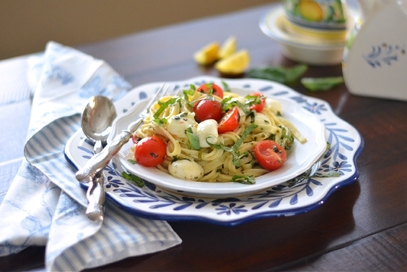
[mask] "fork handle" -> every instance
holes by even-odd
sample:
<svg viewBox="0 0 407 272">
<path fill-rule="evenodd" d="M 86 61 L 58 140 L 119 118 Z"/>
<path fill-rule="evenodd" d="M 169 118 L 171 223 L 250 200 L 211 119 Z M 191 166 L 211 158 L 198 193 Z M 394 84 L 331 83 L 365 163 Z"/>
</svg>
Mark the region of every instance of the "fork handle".
<svg viewBox="0 0 407 272">
<path fill-rule="evenodd" d="M 139 118 L 137 121 L 130 124 L 127 130 L 124 130 L 113 139 L 111 143 L 107 144 L 100 153 L 93 155 L 83 168 L 76 172 L 75 176 L 78 181 L 87 183 L 92 181 L 97 173 L 103 170 L 117 152 L 120 151 L 121 147 L 128 142 L 132 135 L 140 125 L 144 119 Z"/>
</svg>

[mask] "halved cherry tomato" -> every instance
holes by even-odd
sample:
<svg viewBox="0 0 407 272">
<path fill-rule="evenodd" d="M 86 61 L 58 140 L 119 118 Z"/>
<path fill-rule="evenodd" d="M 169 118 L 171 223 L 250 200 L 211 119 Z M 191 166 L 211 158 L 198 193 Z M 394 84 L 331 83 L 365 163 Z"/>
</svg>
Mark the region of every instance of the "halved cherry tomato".
<svg viewBox="0 0 407 272">
<path fill-rule="evenodd" d="M 157 136 L 153 135 L 154 136 L 144 138 L 137 142 L 134 155 L 136 161 L 139 164 L 146 167 L 151 167 L 156 166 L 160 164 L 164 161 L 166 154 L 166 143 L 162 139 Z"/>
<path fill-rule="evenodd" d="M 270 140 L 264 140 L 255 145 L 254 151 L 257 162 L 261 165 L 260 166 L 267 170 L 272 171 L 277 169 L 281 167 L 285 162 L 287 158 L 287 154 L 285 150 L 278 144 L 274 141 Z"/>
<path fill-rule="evenodd" d="M 218 128 L 218 132 L 221 133 L 223 133 L 233 131 L 238 128 L 240 119 L 240 116 L 239 111 L 237 107 L 235 107 L 226 112 L 226 113 L 219 122 Z"/>
<path fill-rule="evenodd" d="M 218 122 L 222 117 L 223 113 L 221 103 L 213 99 L 209 98 L 206 98 L 201 100 L 195 105 L 193 110 L 195 114 L 195 118 L 197 122 L 201 122 L 209 119 L 213 119 L 217 121 Z"/>
<path fill-rule="evenodd" d="M 255 110 L 257 112 L 261 112 L 264 108 L 266 103 L 266 99 L 261 92 L 254 92 L 249 95 L 249 96 L 253 96 L 264 97 L 260 100 L 262 101 L 258 104 L 254 104 L 249 108 Z"/>
<path fill-rule="evenodd" d="M 210 93 L 219 97 L 223 99 L 224 96 L 223 89 L 219 86 L 213 83 L 206 83 L 204 84 L 203 84 L 197 88 L 197 91 L 203 93 L 209 94 Z"/>
</svg>

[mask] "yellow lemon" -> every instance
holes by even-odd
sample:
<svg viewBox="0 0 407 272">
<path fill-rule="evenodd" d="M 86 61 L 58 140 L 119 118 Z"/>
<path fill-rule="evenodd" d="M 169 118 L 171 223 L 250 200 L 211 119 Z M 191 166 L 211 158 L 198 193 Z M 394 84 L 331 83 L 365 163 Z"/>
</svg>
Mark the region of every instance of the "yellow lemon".
<svg viewBox="0 0 407 272">
<path fill-rule="evenodd" d="M 250 59 L 249 54 L 247 50 L 241 50 L 237 52 L 226 58 L 221 60 L 215 64 L 215 68 L 220 72 L 226 74 L 240 74 L 244 72 L 247 68 L 249 65 Z"/>
<path fill-rule="evenodd" d="M 305 20 L 315 22 L 321 21 L 323 18 L 323 11 L 321 7 L 317 2 L 310 0 L 302 0 L 299 5 L 299 12 Z"/>
<path fill-rule="evenodd" d="M 231 36 L 225 41 L 220 50 L 219 54 L 219 58 L 222 59 L 223 59 L 235 53 L 236 49 L 236 38 L 233 36 Z"/>
<path fill-rule="evenodd" d="M 209 65 L 213 63 L 219 59 L 219 54 L 220 46 L 218 42 L 214 42 L 207 45 L 198 51 L 194 54 L 194 58 L 197 63 L 201 65 Z"/>
</svg>

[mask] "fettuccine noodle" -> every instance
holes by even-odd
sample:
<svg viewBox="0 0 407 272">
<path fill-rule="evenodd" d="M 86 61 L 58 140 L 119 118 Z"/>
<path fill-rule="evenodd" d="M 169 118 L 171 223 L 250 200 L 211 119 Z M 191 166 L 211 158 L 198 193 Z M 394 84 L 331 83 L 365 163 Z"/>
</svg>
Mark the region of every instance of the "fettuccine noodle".
<svg viewBox="0 0 407 272">
<path fill-rule="evenodd" d="M 157 167 L 161 170 L 171 174 L 177 177 L 207 182 L 230 182 L 236 177 L 256 177 L 269 172 L 257 164 L 253 152 L 254 146 L 259 142 L 266 139 L 271 139 L 288 149 L 293 145 L 294 137 L 301 142 L 307 141 L 295 128 L 290 122 L 282 117 L 281 105 L 275 100 L 267 104 L 261 113 L 239 109 L 240 117 L 238 128 L 233 131 L 209 136 L 205 138 L 210 147 L 193 148 L 186 132 L 186 128 L 190 128 L 191 135 L 200 134 L 197 130 L 198 124 L 195 120 L 192 105 L 207 95 L 196 92 L 192 93 L 184 91 L 184 95 L 179 97 L 164 97 L 150 107 L 150 114 L 136 132 L 138 139 L 156 135 L 163 139 L 167 143 L 166 157 L 165 161 Z M 223 96 L 231 101 L 239 101 L 242 106 L 247 100 L 243 97 L 231 92 L 225 92 Z M 179 174 L 179 172 L 194 171 L 189 178 Z M 185 169 L 177 169 L 170 165 L 176 162 Z M 163 107 L 163 104 L 171 100 L 176 101 Z M 163 111 L 158 116 L 154 116 L 159 109 Z M 190 163 L 183 166 L 182 161 Z M 181 125 L 178 120 L 183 120 Z"/>
</svg>

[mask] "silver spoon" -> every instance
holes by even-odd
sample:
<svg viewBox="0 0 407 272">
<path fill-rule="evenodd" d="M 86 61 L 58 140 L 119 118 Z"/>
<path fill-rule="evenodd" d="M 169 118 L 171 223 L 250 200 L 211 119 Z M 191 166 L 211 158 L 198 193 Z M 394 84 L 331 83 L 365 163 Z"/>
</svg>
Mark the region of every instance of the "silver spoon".
<svg viewBox="0 0 407 272">
<path fill-rule="evenodd" d="M 98 153 L 102 150 L 111 131 L 111 126 L 117 115 L 114 105 L 110 99 L 104 96 L 95 96 L 90 99 L 83 112 L 81 126 L 86 137 L 94 142 L 94 153 Z M 105 195 L 103 187 L 104 185 L 104 177 L 101 170 L 94 178 L 87 191 L 88 206 L 86 211 L 87 217 L 94 221 L 103 221 L 104 215 L 104 210 L 103 206 L 105 199 Z"/>
</svg>

